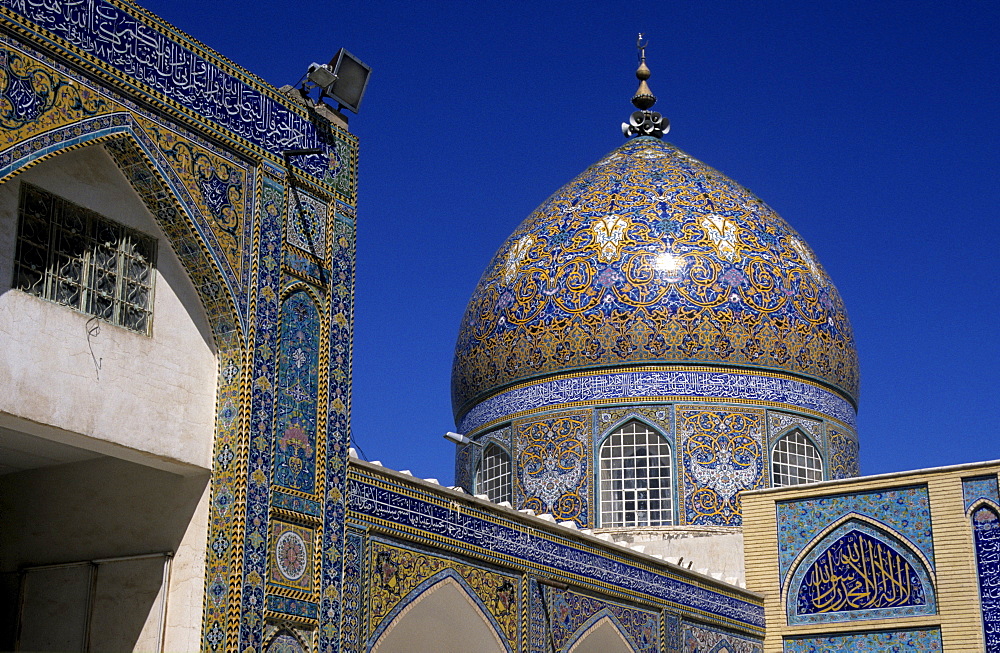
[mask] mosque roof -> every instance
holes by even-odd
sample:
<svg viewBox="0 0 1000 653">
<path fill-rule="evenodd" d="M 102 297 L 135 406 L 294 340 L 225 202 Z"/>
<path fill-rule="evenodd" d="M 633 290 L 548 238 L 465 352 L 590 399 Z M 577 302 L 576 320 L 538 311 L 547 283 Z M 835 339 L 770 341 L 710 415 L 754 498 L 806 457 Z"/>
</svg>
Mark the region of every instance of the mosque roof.
<svg viewBox="0 0 1000 653">
<path fill-rule="evenodd" d="M 832 387 L 855 403 L 858 395 L 859 373 L 853 334 L 842 299 L 810 247 L 778 214 L 741 185 L 657 137 L 640 135 L 629 140 L 561 188 L 526 218 L 498 251 L 484 273 L 468 305 L 457 342 L 452 379 L 453 404 L 457 418 L 488 396 L 515 384 L 562 373 L 651 365 L 685 365 L 756 368 L 799 375 Z"/>
</svg>

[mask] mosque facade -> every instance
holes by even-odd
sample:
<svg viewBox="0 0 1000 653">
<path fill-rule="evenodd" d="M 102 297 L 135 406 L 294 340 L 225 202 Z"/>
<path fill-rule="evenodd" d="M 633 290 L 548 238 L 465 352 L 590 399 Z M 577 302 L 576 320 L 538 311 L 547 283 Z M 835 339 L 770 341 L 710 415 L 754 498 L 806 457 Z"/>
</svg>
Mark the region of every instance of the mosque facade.
<svg viewBox="0 0 1000 653">
<path fill-rule="evenodd" d="M 810 248 L 787 223 L 749 191 L 661 139 L 667 121 L 654 111 L 644 59 L 626 142 L 547 199 L 501 246 L 470 301 L 456 347 L 452 386 L 458 446 L 454 487 L 357 459 L 349 445 L 358 143 L 343 114 L 293 88 L 276 89 L 129 0 L 0 0 L 0 515 L 0 650 L 260 651 L 719 652 L 873 650 L 1000 650 L 997 548 L 1000 518 L 996 463 L 859 480 L 857 427 L 858 361 L 844 303 Z"/>
</svg>

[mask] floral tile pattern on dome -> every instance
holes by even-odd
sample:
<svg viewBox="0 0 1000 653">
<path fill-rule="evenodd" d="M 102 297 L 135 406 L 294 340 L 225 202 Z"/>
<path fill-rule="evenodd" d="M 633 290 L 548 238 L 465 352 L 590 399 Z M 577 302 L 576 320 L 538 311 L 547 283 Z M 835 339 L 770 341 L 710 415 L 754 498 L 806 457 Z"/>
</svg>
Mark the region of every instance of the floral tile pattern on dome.
<svg viewBox="0 0 1000 653">
<path fill-rule="evenodd" d="M 458 415 L 499 387 L 544 375 L 599 366 L 669 363 L 741 365 L 783 371 L 825 381 L 852 397 L 857 396 L 858 370 L 853 334 L 840 296 L 810 249 L 789 225 L 749 191 L 667 143 L 650 137 L 630 140 L 555 193 L 517 228 L 487 268 L 468 306 L 458 339 L 453 374 L 453 404 Z"/>
<path fill-rule="evenodd" d="M 738 526 L 742 524 L 742 512 L 738 495 L 741 490 L 763 488 L 765 410 L 760 409 L 718 410 L 702 406 L 680 405 L 676 408 L 677 430 L 684 474 L 683 512 L 686 525 L 703 525 Z"/>
<path fill-rule="evenodd" d="M 518 507 L 531 509 L 538 513 L 550 513 L 559 521 L 574 521 L 581 527 L 589 526 L 589 511 L 588 490 L 591 472 L 590 454 L 592 446 L 588 413 L 572 413 L 546 417 L 541 419 L 515 423 L 515 449 L 517 456 L 516 494 Z"/>
</svg>

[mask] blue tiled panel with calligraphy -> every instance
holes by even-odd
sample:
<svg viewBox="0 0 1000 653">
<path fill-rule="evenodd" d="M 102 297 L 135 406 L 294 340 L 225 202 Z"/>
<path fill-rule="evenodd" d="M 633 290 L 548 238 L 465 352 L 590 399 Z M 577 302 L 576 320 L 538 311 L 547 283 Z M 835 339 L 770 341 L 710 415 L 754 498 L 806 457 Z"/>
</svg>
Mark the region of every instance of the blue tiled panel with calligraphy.
<svg viewBox="0 0 1000 653">
<path fill-rule="evenodd" d="M 972 515 L 974 538 L 976 552 L 982 614 L 986 649 L 988 653 L 1000 652 L 1000 517 L 991 507 L 981 506 Z"/>
</svg>

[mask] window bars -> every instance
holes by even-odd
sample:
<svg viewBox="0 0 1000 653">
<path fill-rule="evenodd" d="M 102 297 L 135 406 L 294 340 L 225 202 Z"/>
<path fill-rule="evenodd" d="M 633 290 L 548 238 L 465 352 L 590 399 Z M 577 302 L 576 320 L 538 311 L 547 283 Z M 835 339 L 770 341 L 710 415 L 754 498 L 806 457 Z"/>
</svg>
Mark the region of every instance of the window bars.
<svg viewBox="0 0 1000 653">
<path fill-rule="evenodd" d="M 600 449 L 600 482 L 601 526 L 606 528 L 621 527 L 661 526 L 673 524 L 672 477 L 671 454 L 668 442 L 652 429 L 637 421 L 630 421 L 610 435 Z"/>
<path fill-rule="evenodd" d="M 154 262 L 156 245 L 153 239 L 35 186 L 22 182 L 19 212 L 19 225 L 13 287 L 44 299 L 61 304 L 130 330 L 148 335 L 151 328 Z"/>
</svg>

